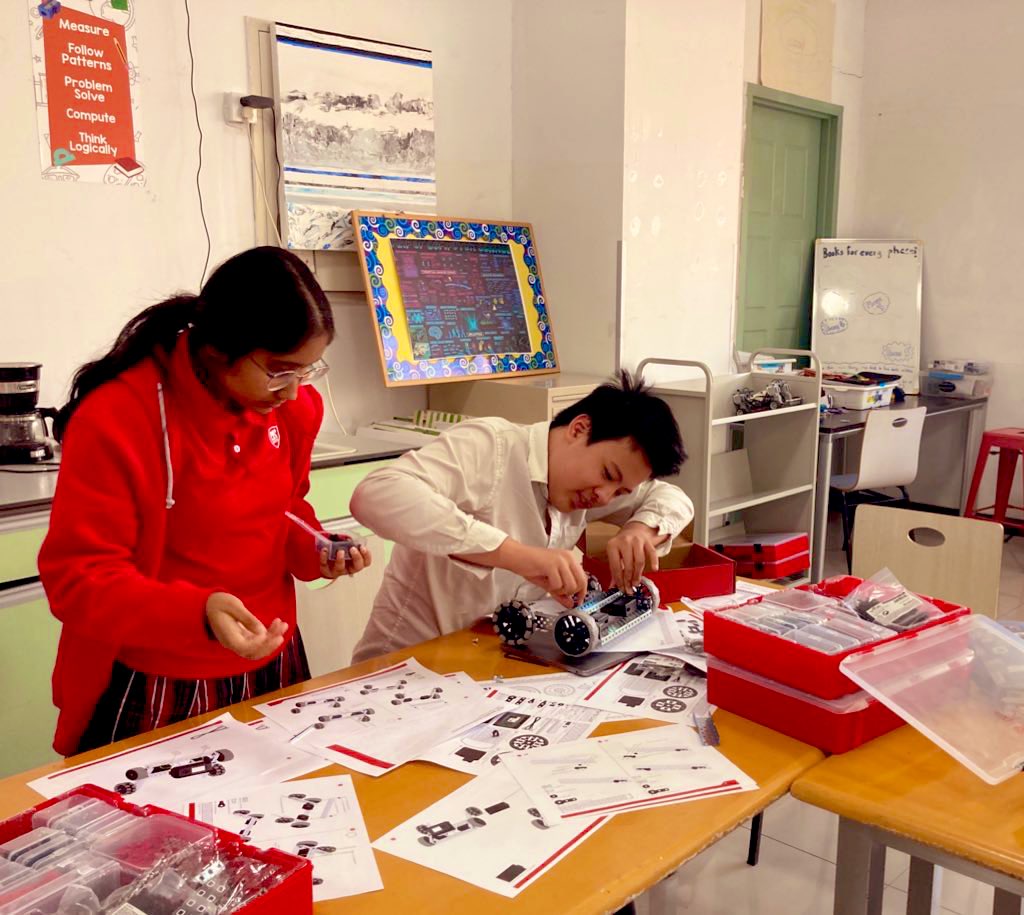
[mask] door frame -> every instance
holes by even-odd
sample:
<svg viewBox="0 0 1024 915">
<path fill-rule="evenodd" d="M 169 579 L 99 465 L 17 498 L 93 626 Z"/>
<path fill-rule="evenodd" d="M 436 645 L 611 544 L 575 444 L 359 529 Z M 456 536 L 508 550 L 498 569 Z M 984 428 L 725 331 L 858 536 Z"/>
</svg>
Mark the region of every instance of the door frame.
<svg viewBox="0 0 1024 915">
<path fill-rule="evenodd" d="M 744 116 L 741 193 L 741 212 L 736 291 L 736 306 L 733 337 L 733 353 L 738 352 L 745 306 L 747 255 L 745 243 L 749 218 L 745 183 L 747 145 L 754 106 L 790 112 L 814 118 L 820 122 L 820 142 L 818 196 L 815 232 L 816 239 L 836 236 L 843 107 L 756 84 L 747 83 Z"/>
</svg>

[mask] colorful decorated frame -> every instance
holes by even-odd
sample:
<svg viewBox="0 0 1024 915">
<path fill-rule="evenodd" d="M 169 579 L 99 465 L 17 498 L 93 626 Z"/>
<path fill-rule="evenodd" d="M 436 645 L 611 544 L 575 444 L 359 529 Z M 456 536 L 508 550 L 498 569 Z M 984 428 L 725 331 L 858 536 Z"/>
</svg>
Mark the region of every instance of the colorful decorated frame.
<svg viewBox="0 0 1024 915">
<path fill-rule="evenodd" d="M 375 326 L 385 382 L 388 387 L 465 380 L 470 378 L 549 374 L 559 372 L 557 352 L 531 226 L 525 223 L 489 222 L 422 217 L 376 212 L 352 211 L 367 298 Z M 476 243 L 503 244 L 509 247 L 514 262 L 532 353 L 468 355 L 415 360 L 391 244 L 393 238 L 451 241 L 469 245 Z"/>
</svg>

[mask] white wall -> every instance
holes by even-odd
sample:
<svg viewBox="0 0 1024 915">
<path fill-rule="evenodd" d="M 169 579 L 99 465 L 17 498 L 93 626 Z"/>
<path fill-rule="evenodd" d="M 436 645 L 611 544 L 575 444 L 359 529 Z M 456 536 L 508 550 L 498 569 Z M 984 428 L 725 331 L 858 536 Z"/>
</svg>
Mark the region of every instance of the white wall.
<svg viewBox="0 0 1024 915">
<path fill-rule="evenodd" d="M 184 8 L 181 2 L 140 4 L 137 24 L 143 79 L 140 85 L 148 185 L 144 191 L 99 185 L 50 183 L 40 179 L 26 3 L 10 0 L 0 8 L 0 81 L 5 87 L 5 128 L 12 141 L 0 159 L 0 207 L 5 215 L 0 232 L 5 268 L 0 277 L 0 361 L 33 359 L 44 363 L 43 404 L 61 402 L 73 369 L 105 348 L 130 315 L 178 289 L 197 289 L 205 252 L 194 181 L 198 142 L 190 94 Z M 246 134 L 224 124 L 221 114 L 221 92 L 246 87 L 245 16 L 286 21 L 434 49 L 439 207 L 445 211 L 502 216 L 510 209 L 511 0 L 474 4 L 451 0 L 389 0 L 384 16 L 381 5 L 345 0 L 248 0 L 245 4 L 190 1 L 197 93 L 205 137 L 202 183 L 215 263 L 254 243 L 251 175 Z M 340 304 L 334 309 L 339 337 L 327 354 L 343 421 L 361 421 L 424 403 L 422 389 L 385 390 L 366 307 Z"/>
<path fill-rule="evenodd" d="M 1024 209 L 1024 183 L 1020 176 L 1020 149 L 1024 139 L 1024 83 L 1021 79 L 1020 47 L 1024 46 L 1024 7 L 1015 0 L 982 0 L 967 6 L 957 0 L 867 0 L 864 63 L 864 140 L 854 235 L 920 238 L 925 244 L 922 357 L 969 356 L 993 361 L 997 383 L 989 404 L 987 427 L 1024 426 L 1024 299 L 1019 252 L 1020 216 Z"/>
<path fill-rule="evenodd" d="M 832 65 L 832 103 L 844 106 L 840 158 L 840 178 L 837 213 L 837 237 L 849 237 L 856 234 L 857 208 L 860 187 L 864 124 L 862 99 L 863 93 L 865 18 L 866 0 L 837 0 Z"/>
<path fill-rule="evenodd" d="M 532 222 L 537 236 L 543 278 L 551 311 L 561 369 L 591 374 L 610 374 L 616 366 L 617 250 L 622 223 L 624 69 L 626 0 L 516 0 L 513 6 L 512 87 L 512 212 L 515 218 Z"/>
<path fill-rule="evenodd" d="M 747 0 L 673 0 L 628 0 L 626 34 L 625 178 L 623 204 L 623 364 L 631 367 L 647 356 L 700 359 L 717 372 L 729 371 L 735 307 L 735 274 L 738 233 L 747 10 Z"/>
</svg>

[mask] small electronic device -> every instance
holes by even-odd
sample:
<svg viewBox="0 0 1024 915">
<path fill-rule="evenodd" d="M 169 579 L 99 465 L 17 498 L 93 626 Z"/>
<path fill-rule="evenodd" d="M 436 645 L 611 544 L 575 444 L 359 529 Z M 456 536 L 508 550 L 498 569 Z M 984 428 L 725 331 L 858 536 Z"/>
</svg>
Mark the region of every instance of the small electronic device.
<svg viewBox="0 0 1024 915">
<path fill-rule="evenodd" d="M 588 582 L 588 593 L 581 606 L 556 613 L 516 600 L 501 604 L 491 616 L 496 631 L 505 644 L 521 646 L 537 631 L 549 631 L 558 649 L 568 657 L 579 658 L 598 650 L 614 650 L 615 641 L 648 618 L 659 605 L 660 596 L 656 587 L 649 579 L 642 578 L 638 587 L 630 594 L 617 589 L 603 591 L 592 575 Z"/>
<path fill-rule="evenodd" d="M 326 549 L 328 553 L 328 561 L 334 561 L 340 551 L 347 560 L 353 548 L 365 545 L 365 541 L 344 533 L 317 530 L 293 513 L 285 511 L 285 515 L 295 524 L 314 537 L 316 548 L 318 554 Z"/>
</svg>

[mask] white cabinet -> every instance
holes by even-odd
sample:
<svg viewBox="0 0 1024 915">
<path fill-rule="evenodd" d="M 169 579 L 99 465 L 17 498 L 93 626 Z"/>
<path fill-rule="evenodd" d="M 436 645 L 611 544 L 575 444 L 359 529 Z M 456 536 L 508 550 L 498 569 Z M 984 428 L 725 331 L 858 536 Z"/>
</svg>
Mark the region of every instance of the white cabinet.
<svg viewBox="0 0 1024 915">
<path fill-rule="evenodd" d="M 816 373 L 809 377 L 758 372 L 714 376 L 706 365 L 698 362 L 651 359 L 640 363 L 639 372 L 648 364 L 666 364 L 700 372 L 699 378 L 655 384 L 654 392 L 668 402 L 682 432 L 689 458 L 672 482 L 682 487 L 695 503 L 693 542 L 706 545 L 722 533 L 745 533 L 795 531 L 812 532 L 821 378 L 817 358 L 810 352 L 772 350 L 776 354 L 786 353 L 809 359 Z M 736 416 L 733 395 L 739 388 L 763 389 L 770 381 L 784 379 L 794 394 L 803 398 L 801 405 Z"/>
</svg>

